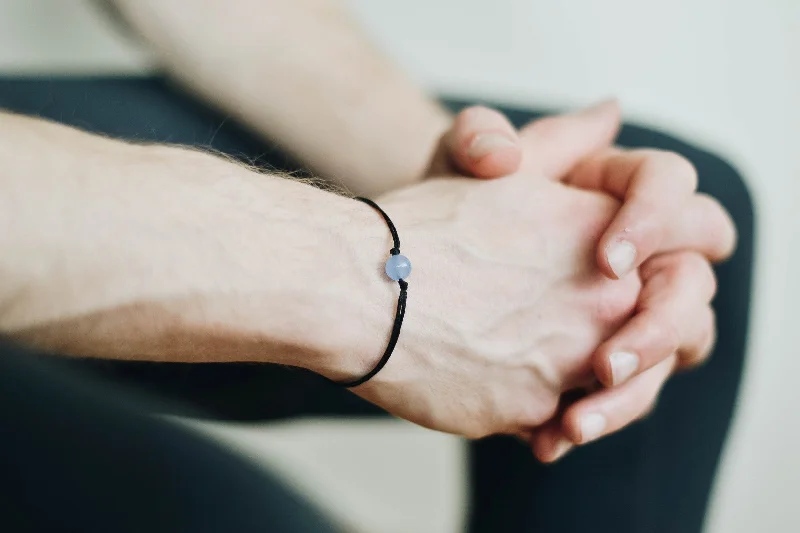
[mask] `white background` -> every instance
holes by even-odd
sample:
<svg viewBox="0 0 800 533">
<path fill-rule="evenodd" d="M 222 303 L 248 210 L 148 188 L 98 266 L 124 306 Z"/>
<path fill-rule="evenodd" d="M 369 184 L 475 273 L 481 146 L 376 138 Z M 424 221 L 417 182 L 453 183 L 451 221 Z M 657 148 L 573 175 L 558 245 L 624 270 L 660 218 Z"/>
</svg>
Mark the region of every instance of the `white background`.
<svg viewBox="0 0 800 533">
<path fill-rule="evenodd" d="M 800 197 L 800 0 L 403 0 L 357 0 L 350 2 L 380 44 L 424 84 L 440 92 L 540 106 L 580 106 L 614 94 L 619 97 L 629 119 L 654 124 L 721 152 L 743 171 L 757 199 L 758 247 L 756 293 L 749 361 L 741 403 L 717 488 L 707 531 L 717 533 L 794 530 L 800 522 L 800 395 L 796 381 L 800 372 L 795 304 L 800 298 L 800 286 L 793 266 L 800 264 L 800 215 L 794 205 Z M 323 505 L 366 531 L 440 533 L 457 531 L 463 498 L 463 449 L 457 440 L 398 422 L 310 422 L 265 428 L 202 426 L 258 460 L 268 462 L 320 500 Z M 91 13 L 85 0 L 0 0 L 0 72 L 141 72 L 148 62 Z"/>
</svg>

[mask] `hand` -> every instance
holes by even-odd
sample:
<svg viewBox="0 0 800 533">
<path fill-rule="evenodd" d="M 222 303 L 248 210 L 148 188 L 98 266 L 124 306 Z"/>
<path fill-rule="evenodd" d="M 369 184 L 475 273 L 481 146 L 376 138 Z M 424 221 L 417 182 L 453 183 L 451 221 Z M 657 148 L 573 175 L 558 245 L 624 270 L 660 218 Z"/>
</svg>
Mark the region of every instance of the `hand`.
<svg viewBox="0 0 800 533">
<path fill-rule="evenodd" d="M 562 393 L 584 384 L 592 378 L 591 356 L 599 343 L 626 321 L 638 297 L 639 279 L 635 273 L 617 282 L 599 274 L 591 254 L 597 239 L 613 218 L 618 205 L 610 196 L 570 188 L 533 174 L 520 173 L 502 180 L 434 179 L 384 197 L 380 201 L 400 229 L 404 251 L 416 265 L 409 294 L 409 311 L 396 353 L 384 370 L 354 392 L 396 414 L 425 426 L 473 437 L 497 433 L 520 433 L 548 421 L 555 412 Z M 571 128 L 576 141 L 594 133 L 565 119 L 560 124 Z M 576 151 L 575 162 L 585 156 Z M 547 156 L 542 163 L 556 163 Z M 670 234 L 669 239 L 687 238 Z"/>
<path fill-rule="evenodd" d="M 470 108 L 461 113 L 444 139 L 455 165 L 480 177 L 495 177 L 514 170 L 520 164 L 534 167 L 540 160 L 557 163 L 545 170 L 550 175 L 578 186 L 606 190 L 627 203 L 603 237 L 611 243 L 617 226 L 629 240 L 644 235 L 657 242 L 664 237 L 662 225 L 671 220 L 669 213 L 679 207 L 681 197 L 692 206 L 676 219 L 690 226 L 707 228 L 711 233 L 695 232 L 701 238 L 679 243 L 660 240 L 661 249 L 695 248 L 714 260 L 724 258 L 732 250 L 735 237 L 729 218 L 714 201 L 702 196 L 691 196 L 697 178 L 690 164 L 675 154 L 653 151 L 624 152 L 607 146 L 617 130 L 619 113 L 615 105 L 607 104 L 568 118 L 596 134 L 576 137 L 565 126 L 565 118 L 539 120 L 523 129 L 519 139 L 510 124 L 500 113 L 484 108 Z M 645 286 L 636 317 L 595 353 L 594 364 L 598 376 L 605 385 L 621 384 L 639 372 L 644 373 L 624 386 L 591 395 L 569 407 L 560 417 L 532 438 L 533 448 L 540 459 L 553 460 L 561 456 L 575 443 L 583 443 L 619 429 L 647 412 L 675 365 L 690 366 L 704 360 L 710 352 L 714 336 L 714 315 L 708 304 L 715 290 L 715 279 L 707 259 L 696 253 L 674 253 L 646 261 L 641 271 Z M 580 150 L 594 153 L 572 169 L 559 164 L 570 157 L 546 157 L 554 152 L 572 156 Z M 475 159 L 471 146 L 492 136 L 499 138 L 487 143 L 495 148 Z M 599 264 L 610 277 L 616 277 L 607 253 L 599 253 Z M 636 227 L 637 220 L 642 220 L 640 232 L 627 231 L 626 218 Z M 645 238 L 643 248 L 651 252 L 658 247 Z M 595 427 L 581 430 L 584 419 L 591 421 Z M 522 147 L 526 148 L 524 161 L 520 153 Z M 676 234 L 692 236 L 688 230 Z M 601 245 L 598 250 L 610 249 Z"/>
<path fill-rule="evenodd" d="M 435 168 L 441 172 L 448 168 L 469 176 L 490 179 L 521 172 L 540 172 L 549 179 L 558 180 L 580 188 L 607 192 L 623 202 L 623 207 L 603 235 L 598 246 L 598 267 L 610 278 L 617 279 L 641 265 L 656 252 L 686 249 L 697 251 L 713 262 L 728 258 L 735 247 L 735 228 L 727 214 L 713 198 L 696 193 L 697 175 L 691 163 L 678 154 L 656 150 L 622 150 L 611 146 L 620 125 L 620 112 L 616 101 L 609 101 L 575 114 L 538 120 L 523 127 L 518 134 L 506 117 L 497 111 L 479 106 L 467 108 L 456 117 L 451 128 L 442 138 L 442 153 Z M 676 221 L 694 227 L 697 238 L 678 243 L 665 241 L 665 230 Z M 588 134 L 576 139 L 570 126 L 586 128 Z M 588 155 L 575 164 L 578 152 Z"/>
<path fill-rule="evenodd" d="M 709 262 L 725 260 L 735 248 L 735 228 L 727 212 L 713 198 L 696 193 L 697 174 L 690 162 L 678 154 L 654 150 L 625 150 L 608 146 L 619 126 L 619 111 L 615 103 L 608 103 L 568 117 L 574 128 L 585 128 L 594 133 L 576 138 L 564 124 L 565 120 L 550 118 L 531 123 L 521 131 L 521 142 L 525 149 L 522 167 L 536 168 L 536 160 L 553 161 L 546 169 L 546 175 L 576 187 L 606 192 L 624 203 L 612 222 L 605 230 L 598 246 L 597 265 L 609 278 L 620 278 L 638 267 L 645 285 L 634 320 L 597 350 L 594 363 L 598 379 L 606 386 L 619 385 L 636 373 L 650 368 L 674 354 L 678 354 L 677 366 L 692 366 L 703 360 L 711 347 L 706 343 L 698 348 L 697 329 L 702 325 L 702 337 L 713 337 L 713 313 L 708 305 L 716 290 L 716 280 Z M 571 167 L 558 164 L 581 149 L 592 153 Z M 629 357 L 624 361 L 613 355 L 626 350 Z"/>
<path fill-rule="evenodd" d="M 710 353 L 715 339 L 714 313 L 709 303 L 717 286 L 709 262 L 699 254 L 691 252 L 675 252 L 657 256 L 647 261 L 640 269 L 643 287 L 637 306 L 637 314 L 594 353 L 593 360 L 596 374 L 614 382 L 615 387 L 602 389 L 572 403 L 563 405 L 558 415 L 542 428 L 523 434 L 530 442 L 537 458 L 547 462 L 559 459 L 576 444 L 584 444 L 614 432 L 645 416 L 651 411 L 664 384 L 677 366 L 693 366 L 705 360 Z M 609 368 L 609 361 L 615 362 L 617 368 Z"/>
<path fill-rule="evenodd" d="M 405 252 L 416 269 L 409 280 L 408 310 L 398 345 L 388 365 L 369 382 L 354 389 L 355 393 L 401 417 L 427 427 L 476 438 L 496 433 L 515 433 L 543 424 L 555 414 L 561 394 L 585 382 L 591 375 L 591 355 L 598 344 L 625 321 L 634 307 L 641 286 L 636 274 L 616 282 L 603 277 L 594 266 L 591 251 L 598 236 L 616 212 L 617 202 L 608 196 L 574 189 L 527 174 L 518 174 L 503 180 L 434 179 L 380 198 L 380 203 L 398 227 Z M 385 253 L 385 232 L 376 216 L 375 225 L 383 230 L 374 254 Z"/>
</svg>

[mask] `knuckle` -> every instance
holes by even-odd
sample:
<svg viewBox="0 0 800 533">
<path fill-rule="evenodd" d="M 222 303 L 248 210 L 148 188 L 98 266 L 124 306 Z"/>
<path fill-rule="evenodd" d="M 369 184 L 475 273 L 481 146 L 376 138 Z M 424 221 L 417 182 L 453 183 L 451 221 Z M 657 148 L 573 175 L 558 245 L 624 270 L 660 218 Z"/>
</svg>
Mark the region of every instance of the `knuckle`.
<svg viewBox="0 0 800 533">
<path fill-rule="evenodd" d="M 695 166 L 687 158 L 676 152 L 649 148 L 644 148 L 631 151 L 639 158 L 641 168 L 657 169 L 662 173 L 667 173 L 662 179 L 679 182 L 686 189 L 692 191 L 696 191 L 698 184 L 698 173 Z"/>
<path fill-rule="evenodd" d="M 717 293 L 718 289 L 718 282 L 716 274 L 710 264 L 706 262 L 705 265 L 704 274 L 705 278 L 704 285 L 706 288 L 706 300 L 711 301 Z"/>
<path fill-rule="evenodd" d="M 712 353 L 717 340 L 716 317 L 713 310 L 710 306 L 706 308 L 707 323 L 707 327 L 705 331 L 705 337 L 700 353 L 701 360 L 708 360 Z"/>
<path fill-rule="evenodd" d="M 626 203 L 630 206 L 630 210 L 627 214 L 628 218 L 626 227 L 641 235 L 642 243 L 645 247 L 657 249 L 664 236 L 669 233 L 670 229 L 668 222 L 671 212 L 671 204 L 664 201 L 663 197 L 653 197 L 651 192 L 636 192 L 627 197 Z"/>
<path fill-rule="evenodd" d="M 697 253 L 689 252 L 683 252 L 680 256 L 680 260 L 678 264 L 677 274 L 681 276 L 693 277 L 700 276 L 705 276 L 708 270 L 710 270 L 708 263 L 703 256 Z"/>
<path fill-rule="evenodd" d="M 712 252 L 712 260 L 722 260 L 730 256 L 735 249 L 737 241 L 737 234 L 736 227 L 730 215 L 718 200 L 706 194 L 697 194 L 697 200 L 699 208 L 703 214 L 702 220 L 707 221 L 705 225 L 705 230 L 716 245 L 715 249 Z"/>
<path fill-rule="evenodd" d="M 538 426 L 541 422 L 541 410 L 538 408 L 529 401 L 525 401 L 523 400 L 512 420 L 509 421 L 511 427 L 533 427 Z"/>
<path fill-rule="evenodd" d="M 692 191 L 696 190 L 698 183 L 698 174 L 694 165 L 685 157 L 675 152 L 667 151 L 661 151 L 659 157 L 665 166 L 670 169 L 672 175 L 672 179 L 680 180 L 688 189 Z"/>
<path fill-rule="evenodd" d="M 702 321 L 703 325 L 698 340 L 696 344 L 682 349 L 680 354 L 684 366 L 692 367 L 700 365 L 707 361 L 712 353 L 716 340 L 716 321 L 714 311 L 710 306 L 706 306 L 703 315 Z"/>
<path fill-rule="evenodd" d="M 480 439 L 499 432 L 505 431 L 510 425 L 496 412 L 491 408 L 487 406 L 483 406 L 484 408 L 474 413 L 470 420 L 465 420 L 459 432 L 466 438 L 475 440 Z"/>
<path fill-rule="evenodd" d="M 629 314 L 636 302 L 631 302 L 616 290 L 615 293 L 606 295 L 598 300 L 596 315 L 597 320 L 604 324 L 612 323 L 617 321 Z"/>
<path fill-rule="evenodd" d="M 539 418 L 538 424 L 541 424 L 543 421 L 548 420 L 555 416 L 557 414 L 559 406 L 559 400 L 554 394 L 553 396 L 540 402 L 541 407 L 538 411 L 540 419 Z"/>
<path fill-rule="evenodd" d="M 510 423 L 514 426 L 532 427 L 540 425 L 550 419 L 557 413 L 560 399 L 558 394 L 559 386 L 542 379 L 538 371 L 534 371 L 532 380 L 527 383 L 520 394 L 515 397 L 517 408 Z"/>
<path fill-rule="evenodd" d="M 657 321 L 655 320 L 650 321 L 649 331 L 648 332 L 652 348 L 660 353 L 664 358 L 678 351 L 681 345 L 681 335 L 678 327 L 674 320 L 665 317 Z"/>
<path fill-rule="evenodd" d="M 670 266 L 672 262 L 672 259 L 669 254 L 660 254 L 662 255 L 657 255 L 649 259 L 642 264 L 640 268 L 640 274 L 643 279 L 648 280 L 666 271 Z"/>
<path fill-rule="evenodd" d="M 716 292 L 717 288 L 717 281 L 715 273 L 709 261 L 704 257 L 697 253 L 687 252 L 682 255 L 677 271 L 675 275 L 685 282 L 691 280 L 693 285 L 701 287 L 700 293 L 704 300 L 710 301 Z"/>
<path fill-rule="evenodd" d="M 478 426 L 469 425 L 462 433 L 464 437 L 470 440 L 478 440 L 484 438 L 488 436 L 493 433 L 485 428 Z"/>
<path fill-rule="evenodd" d="M 696 196 L 697 200 L 701 206 L 706 212 L 716 214 L 716 215 L 727 214 L 727 211 L 717 199 L 707 194 L 703 193 L 697 193 Z"/>
</svg>

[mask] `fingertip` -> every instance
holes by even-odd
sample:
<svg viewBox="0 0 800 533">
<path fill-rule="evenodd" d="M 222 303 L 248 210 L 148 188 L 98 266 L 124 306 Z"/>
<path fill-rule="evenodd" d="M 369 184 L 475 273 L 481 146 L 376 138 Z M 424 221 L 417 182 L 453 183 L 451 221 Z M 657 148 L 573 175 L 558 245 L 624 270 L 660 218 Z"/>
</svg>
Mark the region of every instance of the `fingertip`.
<svg viewBox="0 0 800 533">
<path fill-rule="evenodd" d="M 471 158 L 468 164 L 471 168 L 472 174 L 476 177 L 487 179 L 505 176 L 515 173 L 520 167 L 523 155 L 521 147 L 517 141 L 513 145 L 499 148 L 480 158 Z"/>
<path fill-rule="evenodd" d="M 546 462 L 553 463 L 562 459 L 570 452 L 574 449 L 575 445 L 569 440 L 563 437 L 561 437 L 552 444 L 551 453 Z"/>
<path fill-rule="evenodd" d="M 535 457 L 542 463 L 553 463 L 561 459 L 571 451 L 575 447 L 574 443 L 569 440 L 558 430 L 557 426 L 552 426 L 543 431 L 537 433 L 530 441 L 531 447 Z"/>
<path fill-rule="evenodd" d="M 551 456 L 550 449 L 546 441 L 538 433 L 530 442 L 531 449 L 534 456 L 537 460 L 543 463 L 547 463 L 551 462 Z"/>
<path fill-rule="evenodd" d="M 462 170 L 475 177 L 488 178 L 500 177 L 516 172 L 519 168 L 522 158 L 522 149 L 516 129 L 504 115 L 498 111 L 481 106 L 472 106 L 459 113 L 447 138 L 447 142 L 451 157 Z"/>
</svg>

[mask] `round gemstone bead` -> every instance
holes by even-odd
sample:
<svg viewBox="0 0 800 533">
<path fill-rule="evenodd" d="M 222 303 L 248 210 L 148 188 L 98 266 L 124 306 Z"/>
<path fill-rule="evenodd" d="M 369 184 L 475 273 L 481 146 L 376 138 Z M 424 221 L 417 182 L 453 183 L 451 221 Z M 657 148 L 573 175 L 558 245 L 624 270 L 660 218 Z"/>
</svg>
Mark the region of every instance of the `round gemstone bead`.
<svg viewBox="0 0 800 533">
<path fill-rule="evenodd" d="M 407 278 L 410 274 L 412 269 L 410 261 L 405 255 L 391 255 L 385 264 L 385 271 L 388 277 L 396 281 Z"/>
</svg>

